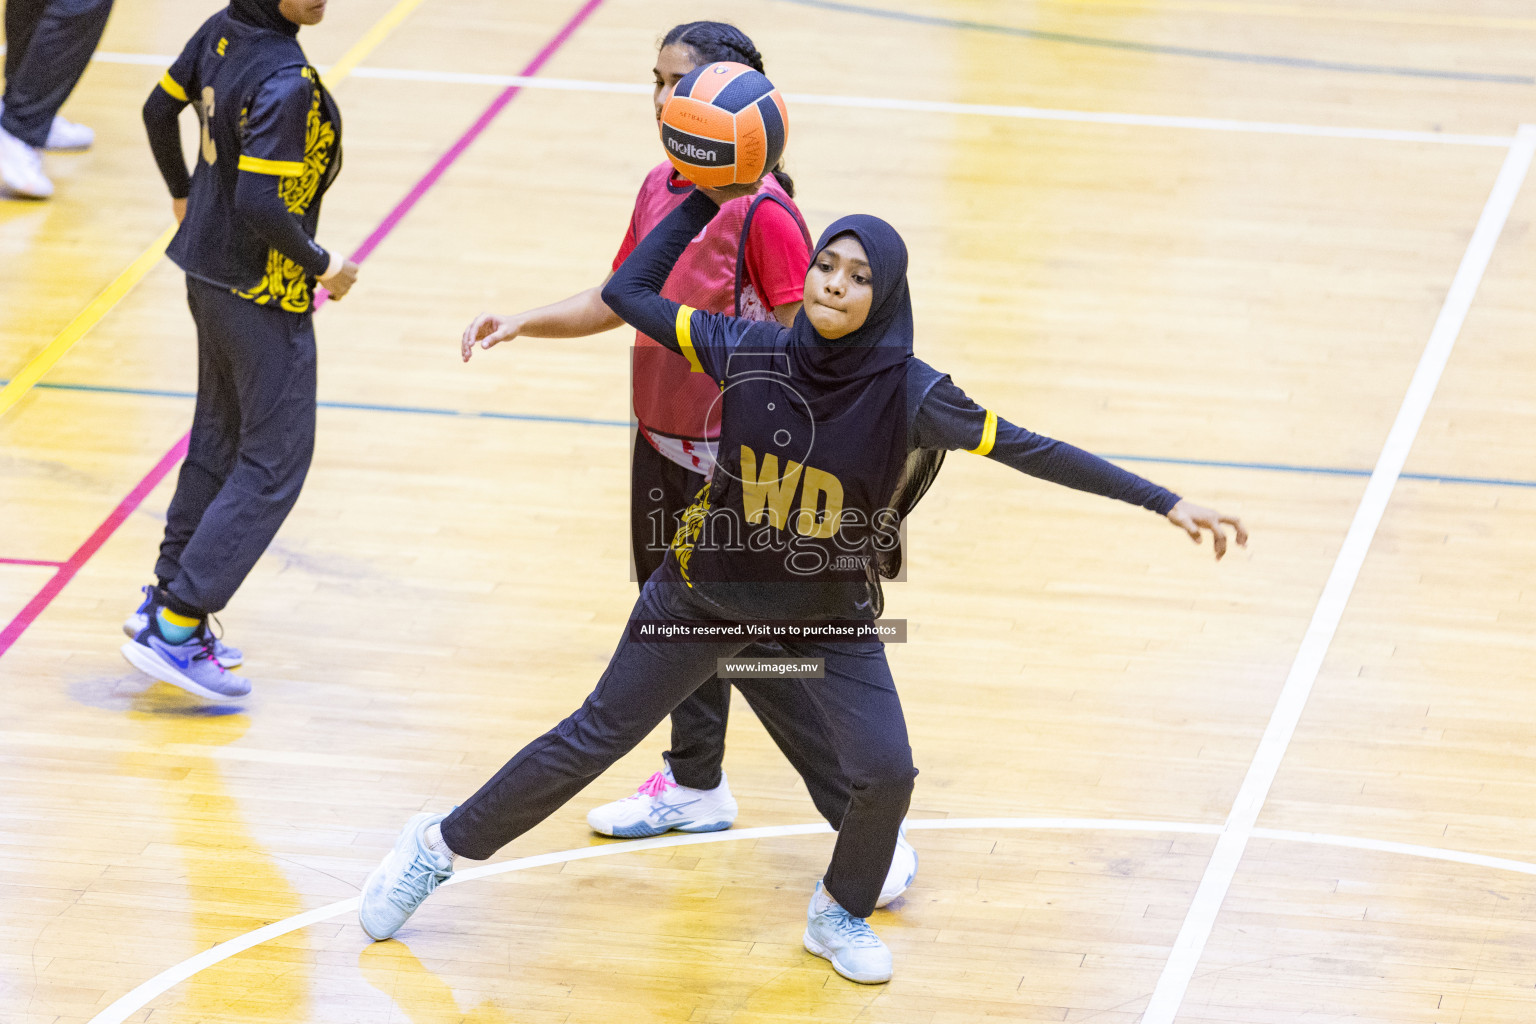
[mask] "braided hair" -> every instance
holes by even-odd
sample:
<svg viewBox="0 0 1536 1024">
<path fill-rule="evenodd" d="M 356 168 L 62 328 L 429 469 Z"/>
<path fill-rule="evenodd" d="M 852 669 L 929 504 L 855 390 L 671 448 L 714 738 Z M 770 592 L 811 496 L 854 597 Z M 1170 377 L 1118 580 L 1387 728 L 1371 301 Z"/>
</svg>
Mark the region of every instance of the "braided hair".
<svg viewBox="0 0 1536 1024">
<path fill-rule="evenodd" d="M 697 21 L 677 25 L 664 36 L 659 48 L 681 44 L 691 50 L 700 64 L 721 61 L 730 61 L 744 64 L 764 74 L 763 58 L 750 38 L 738 28 L 727 23 L 711 21 Z M 782 161 L 771 172 L 789 196 L 794 197 L 794 181 L 785 170 Z"/>
</svg>

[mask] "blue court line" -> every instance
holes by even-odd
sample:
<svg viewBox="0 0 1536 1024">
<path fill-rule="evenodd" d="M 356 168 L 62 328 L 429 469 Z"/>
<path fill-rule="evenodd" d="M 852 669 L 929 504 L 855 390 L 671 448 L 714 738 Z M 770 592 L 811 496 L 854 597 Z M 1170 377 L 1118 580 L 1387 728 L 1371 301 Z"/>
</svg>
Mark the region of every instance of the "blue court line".
<svg viewBox="0 0 1536 1024">
<path fill-rule="evenodd" d="M 316 404 L 321 408 L 449 417 L 560 423 L 622 427 L 631 425 L 625 420 L 606 420 L 590 418 L 510 413 L 413 406 L 321 400 Z M 173 398 L 189 400 L 197 398 L 195 392 L 66 383 L 38 382 L 35 389 Z"/>
<path fill-rule="evenodd" d="M 1346 63 L 1303 58 L 1158 44 L 1054 32 L 857 5 L 829 0 L 780 0 L 786 3 L 832 11 L 938 27 L 981 32 L 1092 47 L 1302 69 L 1364 74 L 1443 79 L 1526 85 L 1536 84 L 1536 76 Z"/>
<path fill-rule="evenodd" d="M 399 405 L 321 400 L 317 404 L 320 408 L 445 417 L 570 424 L 587 426 L 630 427 L 630 421 L 605 419 Z M 1152 456 L 1121 453 L 1103 455 L 1108 460 L 1227 469 L 1239 469 L 1312 475 L 1324 475 L 1367 478 L 1372 473 L 1370 469 Z M 194 392 L 68 383 L 39 382 L 35 389 L 170 398 L 193 400 L 196 396 Z M 1399 475 L 1405 479 L 1431 482 L 1536 489 L 1536 480 L 1527 480 L 1404 472 Z M 0 379 L 0 387 L 8 382 Z"/>
</svg>

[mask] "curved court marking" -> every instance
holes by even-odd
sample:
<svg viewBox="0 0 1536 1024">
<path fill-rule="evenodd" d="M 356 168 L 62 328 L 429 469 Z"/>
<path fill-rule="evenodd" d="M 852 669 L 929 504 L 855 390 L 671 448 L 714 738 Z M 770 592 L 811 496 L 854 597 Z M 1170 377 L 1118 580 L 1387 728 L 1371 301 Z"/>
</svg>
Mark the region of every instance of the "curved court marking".
<svg viewBox="0 0 1536 1024">
<path fill-rule="evenodd" d="M 1536 84 L 1536 78 L 1526 75 L 1474 72 L 1328 61 L 1306 58 L 1149 43 L 1041 30 L 857 5 L 829 0 L 779 0 L 785 3 L 829 11 L 950 29 L 982 32 L 1041 41 L 1152 54 L 1310 70 L 1524 85 Z"/>
<path fill-rule="evenodd" d="M 119 1024 L 165 992 L 203 970 L 258 945 L 300 929 L 356 911 L 359 897 L 352 897 L 269 924 L 219 944 L 164 971 L 133 989 L 90 1020 L 89 1024 Z M 496 875 L 605 856 L 682 846 L 829 833 L 831 827 L 822 823 L 762 827 L 692 835 L 670 834 L 650 839 L 623 841 L 538 855 L 458 871 L 445 885 L 461 884 Z M 1139 820 L 1072 818 L 973 818 L 965 819 L 908 819 L 908 830 L 958 830 L 975 829 L 1199 834 L 1221 836 L 1226 830 L 1217 824 Z M 1452 850 L 1338 835 L 1253 828 L 1252 836 L 1282 841 L 1390 853 L 1536 875 L 1536 864 Z"/>
</svg>

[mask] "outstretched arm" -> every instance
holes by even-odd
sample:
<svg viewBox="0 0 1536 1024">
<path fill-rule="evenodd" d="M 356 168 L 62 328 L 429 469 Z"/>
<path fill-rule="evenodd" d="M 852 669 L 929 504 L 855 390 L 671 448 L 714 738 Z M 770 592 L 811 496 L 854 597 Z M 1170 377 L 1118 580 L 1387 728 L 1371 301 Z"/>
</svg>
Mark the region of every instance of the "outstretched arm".
<svg viewBox="0 0 1536 1024">
<path fill-rule="evenodd" d="M 461 354 L 464 361 L 468 362 L 476 345 L 485 349 L 523 335 L 540 338 L 570 338 L 585 337 L 619 327 L 624 321 L 603 302 L 601 295 L 603 284 L 579 292 L 561 301 L 513 315 L 486 313 L 478 315 L 465 330 L 461 340 Z"/>
<path fill-rule="evenodd" d="M 711 220 L 721 203 L 756 191 L 756 184 L 717 190 L 698 189 L 682 205 L 704 202 L 696 198 L 702 194 L 710 199 L 707 205 L 696 205 L 689 218 L 698 225 L 691 234 L 682 235 L 680 245 L 675 238 L 668 240 L 677 250 L 659 253 L 655 244 L 642 255 L 636 241 L 633 222 L 615 264 L 615 269 L 602 284 L 555 303 L 513 315 L 481 314 L 466 328 L 461 339 L 461 357 L 468 362 L 476 345 L 486 349 L 522 335 L 545 338 L 570 338 L 590 336 L 619 326 L 627 320 L 607 301 L 609 288 L 618 273 L 634 259 L 660 259 L 665 267 L 655 288 L 657 293 L 690 240 Z M 646 334 L 677 351 L 672 336 L 645 330 Z M 673 304 L 670 322 L 675 332 L 676 304 Z M 794 310 L 788 310 L 788 316 L 792 321 Z"/>
<path fill-rule="evenodd" d="M 1029 475 L 1058 484 L 1134 504 L 1167 517 L 1199 543 L 1204 529 L 1212 531 L 1217 559 L 1223 558 L 1228 544 L 1223 525 L 1232 525 L 1238 545 L 1245 546 L 1248 534 L 1238 519 L 1182 499 L 1179 495 L 1077 447 L 1021 428 L 976 404 L 945 376 L 930 388 L 918 407 L 913 428 L 913 442 L 916 446 L 952 450 L 961 449 L 999 461 Z"/>
</svg>

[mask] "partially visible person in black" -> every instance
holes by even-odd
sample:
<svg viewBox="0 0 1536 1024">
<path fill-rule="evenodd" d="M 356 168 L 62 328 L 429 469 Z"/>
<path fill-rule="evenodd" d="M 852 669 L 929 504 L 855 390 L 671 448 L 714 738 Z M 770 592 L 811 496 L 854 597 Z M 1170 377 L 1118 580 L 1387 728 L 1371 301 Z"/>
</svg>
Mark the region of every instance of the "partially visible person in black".
<svg viewBox="0 0 1536 1024">
<path fill-rule="evenodd" d="M 13 196 L 42 200 L 52 195 L 54 186 L 43 170 L 40 151 L 87 149 L 95 139 L 91 128 L 64 119 L 58 112 L 83 74 L 99 42 L 112 8 L 113 0 L 5 0 L 5 92 L 0 108 L 0 184 Z"/>
<path fill-rule="evenodd" d="M 189 447 L 171 504 L 153 585 L 123 628 L 134 638 L 121 651 L 140 671 L 211 700 L 245 696 L 250 683 L 225 671 L 241 662 L 241 653 L 212 635 L 206 620 L 225 606 L 271 541 L 299 496 L 312 457 L 316 412 L 316 358 L 312 316 L 316 282 L 340 300 L 357 280 L 357 265 L 314 242 L 322 198 L 341 167 L 341 119 L 336 105 L 296 41 L 299 28 L 322 20 L 326 0 L 236 0 L 199 28 L 145 103 L 143 114 L 151 147 L 169 190 L 180 226 L 166 253 L 187 275 L 188 301 L 198 333 L 198 393 Z M 195 173 L 187 175 L 177 125 L 179 113 L 194 104 L 202 127 Z"/>
<path fill-rule="evenodd" d="M 905 244 L 891 226 L 871 216 L 846 217 L 830 225 L 813 251 L 801 310 L 790 327 L 698 311 L 659 295 L 684 247 L 743 186 L 690 195 L 644 238 L 603 289 L 603 300 L 631 325 L 680 354 L 722 388 L 722 413 L 716 469 L 684 517 L 666 558 L 647 582 L 629 621 L 748 622 L 778 619 L 856 623 L 878 618 L 884 604 L 880 578 L 894 575 L 898 551 L 892 530 L 921 498 L 945 451 L 963 449 L 996 459 L 1033 476 L 1132 503 L 1163 515 L 1197 541 L 1211 530 L 1218 559 L 1227 551 L 1226 525 L 1244 545 L 1248 536 L 1238 519 L 1201 507 L 1087 452 L 1014 426 L 970 400 L 947 376 L 915 358 Z M 628 629 L 593 692 L 576 712 L 522 749 L 472 796 L 446 815 L 417 814 L 363 888 L 358 914 L 365 932 L 378 941 L 394 934 L 435 887 L 452 875 L 454 856 L 484 859 L 544 819 L 645 738 L 678 703 L 751 642 L 746 638 L 668 644 Z M 829 868 L 812 893 L 803 943 L 847 978 L 862 983 L 883 983 L 892 977 L 891 954 L 865 921 L 875 906 L 916 776 L 898 696 L 879 640 L 844 643 L 786 640 L 784 650 L 792 659 L 823 659 L 825 677 L 799 689 L 819 715 L 851 790 Z M 756 699 L 782 699 L 768 686 Z"/>
</svg>

